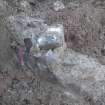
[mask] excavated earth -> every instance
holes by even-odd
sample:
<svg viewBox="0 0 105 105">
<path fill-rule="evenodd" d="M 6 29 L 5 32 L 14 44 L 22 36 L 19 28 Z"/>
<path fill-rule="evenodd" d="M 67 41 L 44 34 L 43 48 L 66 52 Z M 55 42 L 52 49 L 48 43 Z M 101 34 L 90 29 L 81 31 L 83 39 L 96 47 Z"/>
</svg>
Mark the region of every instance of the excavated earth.
<svg viewBox="0 0 105 105">
<path fill-rule="evenodd" d="M 57 0 L 0 0 L 0 104 L 3 105 L 105 105 L 105 1 L 103 0 L 59 0 L 64 4 L 65 8 L 61 9 L 58 11 L 54 10 L 54 4 Z M 47 65 L 42 62 L 37 62 L 31 63 L 32 68 L 28 68 L 22 69 L 18 64 L 18 60 L 15 52 L 10 46 L 12 40 L 16 40 L 17 34 L 21 35 L 23 31 L 21 30 L 28 30 L 34 26 L 27 25 L 26 19 L 30 21 L 34 19 L 44 20 L 44 24 L 51 25 L 57 23 L 63 24 L 64 27 L 65 41 L 68 47 L 63 49 L 62 55 L 57 62 L 53 62 L 51 65 Z M 38 25 L 35 27 L 34 25 L 35 30 L 35 34 L 38 34 L 43 28 Z"/>
</svg>

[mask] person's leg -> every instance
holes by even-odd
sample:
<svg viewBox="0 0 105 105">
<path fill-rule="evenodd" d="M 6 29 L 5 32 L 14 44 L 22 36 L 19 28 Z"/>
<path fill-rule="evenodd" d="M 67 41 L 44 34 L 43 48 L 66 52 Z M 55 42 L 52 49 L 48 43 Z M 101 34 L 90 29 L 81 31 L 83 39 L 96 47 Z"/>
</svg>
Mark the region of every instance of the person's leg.
<svg viewBox="0 0 105 105">
<path fill-rule="evenodd" d="M 27 62 L 29 59 L 30 52 L 30 48 L 26 48 L 25 53 L 25 58 Z"/>
<path fill-rule="evenodd" d="M 24 62 L 27 67 L 31 69 L 32 69 L 32 67 L 30 63 L 30 49 L 27 49 L 27 47 L 24 55 Z"/>
<path fill-rule="evenodd" d="M 24 56 L 23 52 L 24 54 L 24 49 L 21 47 L 18 48 L 18 54 L 20 66 L 21 64 L 23 67 L 24 63 Z"/>
</svg>

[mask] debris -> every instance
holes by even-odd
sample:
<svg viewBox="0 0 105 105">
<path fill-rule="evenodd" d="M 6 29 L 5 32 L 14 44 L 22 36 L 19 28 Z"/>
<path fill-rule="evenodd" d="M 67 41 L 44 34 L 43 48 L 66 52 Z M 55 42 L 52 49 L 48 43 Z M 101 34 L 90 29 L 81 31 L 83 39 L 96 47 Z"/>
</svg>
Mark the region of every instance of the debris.
<svg viewBox="0 0 105 105">
<path fill-rule="evenodd" d="M 57 40 L 55 36 L 43 36 L 38 39 L 38 44 L 40 48 L 45 50 L 54 49 L 57 47 L 59 47 L 59 42 L 58 44 Z"/>
<path fill-rule="evenodd" d="M 11 44 L 11 48 L 16 48 L 17 46 L 16 40 L 15 42 L 14 40 Z"/>
<path fill-rule="evenodd" d="M 64 43 L 64 37 L 63 26 L 61 24 L 57 24 L 59 25 L 48 26 L 47 31 L 46 29 L 45 35 L 39 37 L 38 40 L 38 44 L 41 49 L 46 49 L 44 50 L 48 49 L 46 50 L 53 49 L 54 49 L 63 45 Z"/>
<path fill-rule="evenodd" d="M 23 0 L 20 2 L 20 6 L 21 10 L 26 11 L 24 12 L 28 11 L 27 12 L 30 10 L 30 6 L 28 2 Z"/>
<path fill-rule="evenodd" d="M 54 10 L 57 11 L 61 10 L 65 8 L 64 4 L 60 1 L 56 1 L 54 4 Z"/>
<path fill-rule="evenodd" d="M 2 91 L 0 95 L 0 103 L 3 105 L 7 104 L 12 105 L 41 105 L 39 104 L 48 105 L 91 105 L 104 105 L 105 101 L 105 69 L 104 65 L 100 64 L 96 59 L 92 60 L 89 56 L 96 51 L 96 56 L 100 58 L 100 57 L 105 58 L 104 53 L 103 47 L 105 39 L 105 35 L 100 33 L 105 32 L 105 10 L 96 6 L 92 2 L 95 1 L 97 2 L 102 1 L 101 6 L 105 7 L 103 1 L 105 0 L 92 0 L 90 3 L 90 0 L 54 0 L 5 0 L 12 10 L 11 13 L 7 11 L 9 7 L 1 2 L 0 3 L 0 13 L 1 18 L 0 27 L 0 34 L 1 32 L 0 39 L 1 39 L 0 44 L 0 73 L 2 81 L 0 79 L 0 86 Z M 14 58 L 15 54 L 11 51 L 10 46 L 10 39 L 15 39 L 14 36 L 17 36 L 24 41 L 24 38 L 31 37 L 34 45 L 33 47 L 35 52 L 32 54 L 35 56 L 35 60 L 33 56 L 30 57 L 30 61 L 27 65 L 25 70 L 18 69 L 16 63 L 17 59 Z M 50 45 L 48 49 L 46 46 L 42 49 L 39 48 L 38 43 L 38 39 L 43 37 L 53 44 L 57 42 L 61 46 L 55 47 L 53 51 Z M 64 43 L 65 45 L 64 36 L 65 31 L 65 33 L 69 47 L 76 51 L 69 51 L 68 49 L 64 51 Z M 10 22 L 12 22 L 11 26 L 7 27 L 7 21 L 5 25 L 5 20 L 9 21 L 8 16 L 13 15 Z M 38 59 L 44 55 L 45 55 L 47 59 L 48 63 L 40 59 Z M 15 76 L 18 80 L 13 83 L 10 83 Z M 37 18 L 42 18 L 46 23 L 42 22 Z M 98 101 L 94 104 L 90 100 Z M 55 2 L 55 7 L 51 5 Z M 99 39 L 100 35 L 104 38 Z M 29 2 L 33 2 L 31 6 Z M 51 61 L 51 65 L 47 64 Z M 63 24 L 65 30 L 63 31 Z M 52 10 L 52 7 L 56 9 Z M 50 25 L 46 25 L 47 22 Z M 38 65 L 35 61 L 38 61 Z M 55 24 L 62 23 L 59 25 Z M 6 79 L 10 78 L 9 81 Z M 39 3 L 38 1 L 43 1 Z M 6 15 L 2 17 L 1 15 Z M 35 21 L 38 19 L 40 21 Z M 86 104 L 84 102 L 82 101 L 86 101 Z M 65 5 L 62 3 L 65 2 Z M 61 55 L 61 58 L 58 56 Z M 49 45 L 49 43 L 46 44 Z"/>
<path fill-rule="evenodd" d="M 57 59 L 57 55 L 51 50 L 49 50 L 45 55 L 47 61 L 56 61 Z"/>
</svg>

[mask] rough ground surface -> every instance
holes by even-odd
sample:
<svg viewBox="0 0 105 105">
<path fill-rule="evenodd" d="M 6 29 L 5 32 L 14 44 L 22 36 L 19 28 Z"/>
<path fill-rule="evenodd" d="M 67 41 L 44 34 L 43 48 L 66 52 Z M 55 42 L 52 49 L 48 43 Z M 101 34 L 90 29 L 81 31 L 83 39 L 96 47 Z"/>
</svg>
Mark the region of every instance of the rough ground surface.
<svg viewBox="0 0 105 105">
<path fill-rule="evenodd" d="M 0 0 L 0 104 L 3 105 L 105 105 L 105 65 L 104 67 L 105 61 L 105 4 L 105 0 L 62 0 L 65 6 L 65 8 L 56 12 L 53 8 L 54 7 L 53 3 L 57 0 Z M 39 19 L 45 20 L 45 24 L 49 24 L 50 25 L 56 23 L 61 23 L 64 25 L 65 39 L 67 43 L 67 47 L 70 48 L 63 53 L 62 60 L 57 64 L 53 63 L 51 68 L 49 68 L 42 63 L 37 65 L 33 64 L 31 69 L 26 68 L 26 70 L 22 70 L 17 64 L 17 58 L 15 53 L 10 47 L 10 43 L 12 39 L 16 39 L 16 35 L 23 33 L 23 30 L 28 30 L 32 30 L 33 24 L 29 25 L 28 26 L 24 20 L 25 17 L 28 22 L 31 19 Z M 40 30 L 34 26 L 36 33 L 43 29 L 40 27 Z M 38 27 L 41 26 L 43 25 L 38 25 Z M 13 20 L 17 19 L 17 21 Z"/>
</svg>

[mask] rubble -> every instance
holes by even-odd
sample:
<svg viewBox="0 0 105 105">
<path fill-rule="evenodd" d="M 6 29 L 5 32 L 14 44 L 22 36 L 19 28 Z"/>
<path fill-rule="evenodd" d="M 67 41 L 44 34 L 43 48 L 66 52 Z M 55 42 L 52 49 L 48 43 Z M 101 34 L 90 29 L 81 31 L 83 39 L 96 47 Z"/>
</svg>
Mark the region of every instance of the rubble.
<svg viewBox="0 0 105 105">
<path fill-rule="evenodd" d="M 81 53 L 77 53 L 71 50 L 68 50 L 64 52 L 64 55 L 62 61 L 61 59 L 61 64 L 57 64 L 54 66 L 53 64 L 53 71 L 55 75 L 59 78 L 62 83 L 63 84 L 68 86 L 69 87 L 73 88 L 75 92 L 77 90 L 77 91 L 79 95 L 84 95 L 83 91 L 88 92 L 84 94 L 87 95 L 86 94 L 88 93 L 91 97 L 92 95 L 92 99 L 95 104 L 96 105 L 98 105 L 97 101 L 99 101 L 102 97 L 104 93 L 105 89 L 104 87 L 105 67 L 99 63 L 98 62 L 96 59 L 88 57 L 88 56 L 80 54 Z M 105 101 L 101 101 L 100 104 L 101 104 Z M 92 105 L 94 105 L 93 103 Z M 76 90 L 75 89 L 76 87 Z"/>
<path fill-rule="evenodd" d="M 64 4 L 60 1 L 56 1 L 54 4 L 54 10 L 57 11 L 61 10 L 65 8 Z"/>
<path fill-rule="evenodd" d="M 60 47 L 59 50 L 60 51 L 59 56 L 60 54 L 64 50 L 64 46 L 66 49 L 66 45 L 64 37 L 64 31 L 63 26 L 62 24 L 58 24 L 56 23 L 52 25 L 50 25 L 50 26 L 44 23 L 44 20 L 39 18 L 40 19 L 29 17 L 30 16 L 26 16 L 19 14 L 21 15 L 14 16 L 10 16 L 8 19 L 8 23 L 9 21 L 8 27 L 11 26 L 11 31 L 15 30 L 14 31 L 14 33 L 16 33 L 16 35 L 14 35 L 14 37 L 17 42 L 22 44 L 23 45 L 24 41 L 23 43 L 24 38 L 29 38 L 31 39 L 33 44 L 32 51 L 31 51 L 34 56 L 34 57 L 43 56 L 43 54 L 41 54 L 40 50 L 51 50 L 49 49 L 53 50 L 58 48 L 59 47 Z M 56 54 L 57 56 L 57 53 Z"/>
<path fill-rule="evenodd" d="M 105 68 L 99 60 L 100 57 L 105 61 L 104 52 L 104 19 L 104 1 L 94 0 L 90 1 L 82 0 L 83 1 L 77 0 L 73 1 L 65 0 L 58 1 L 54 0 L 43 0 L 45 1 L 39 0 L 6 0 L 0 0 L 0 40 L 0 90 L 0 104 L 5 105 L 27 105 L 87 105 L 100 105 L 105 103 Z M 27 36 L 31 38 L 34 44 L 32 53 L 33 53 L 35 59 L 29 58 L 31 59 L 30 63 L 33 68 L 25 68 L 25 70 L 18 66 L 17 61 L 16 55 L 10 47 L 10 42 L 15 39 L 19 41 L 24 39 Z M 57 42 L 61 46 L 51 50 L 51 46 L 46 50 L 40 50 L 39 45 L 38 47 L 37 39 L 50 35 L 48 36 L 54 36 L 53 38 L 51 37 L 51 42 L 55 37 L 53 44 L 56 44 L 55 39 L 58 38 Z M 12 7 L 11 14 L 7 14 L 8 6 Z M 46 63 L 41 54 L 44 53 L 48 61 Z M 69 49 L 66 49 L 66 43 L 68 44 Z"/>
<path fill-rule="evenodd" d="M 49 50 L 45 55 L 47 62 L 57 61 L 58 57 L 57 56 L 53 51 Z"/>
</svg>

